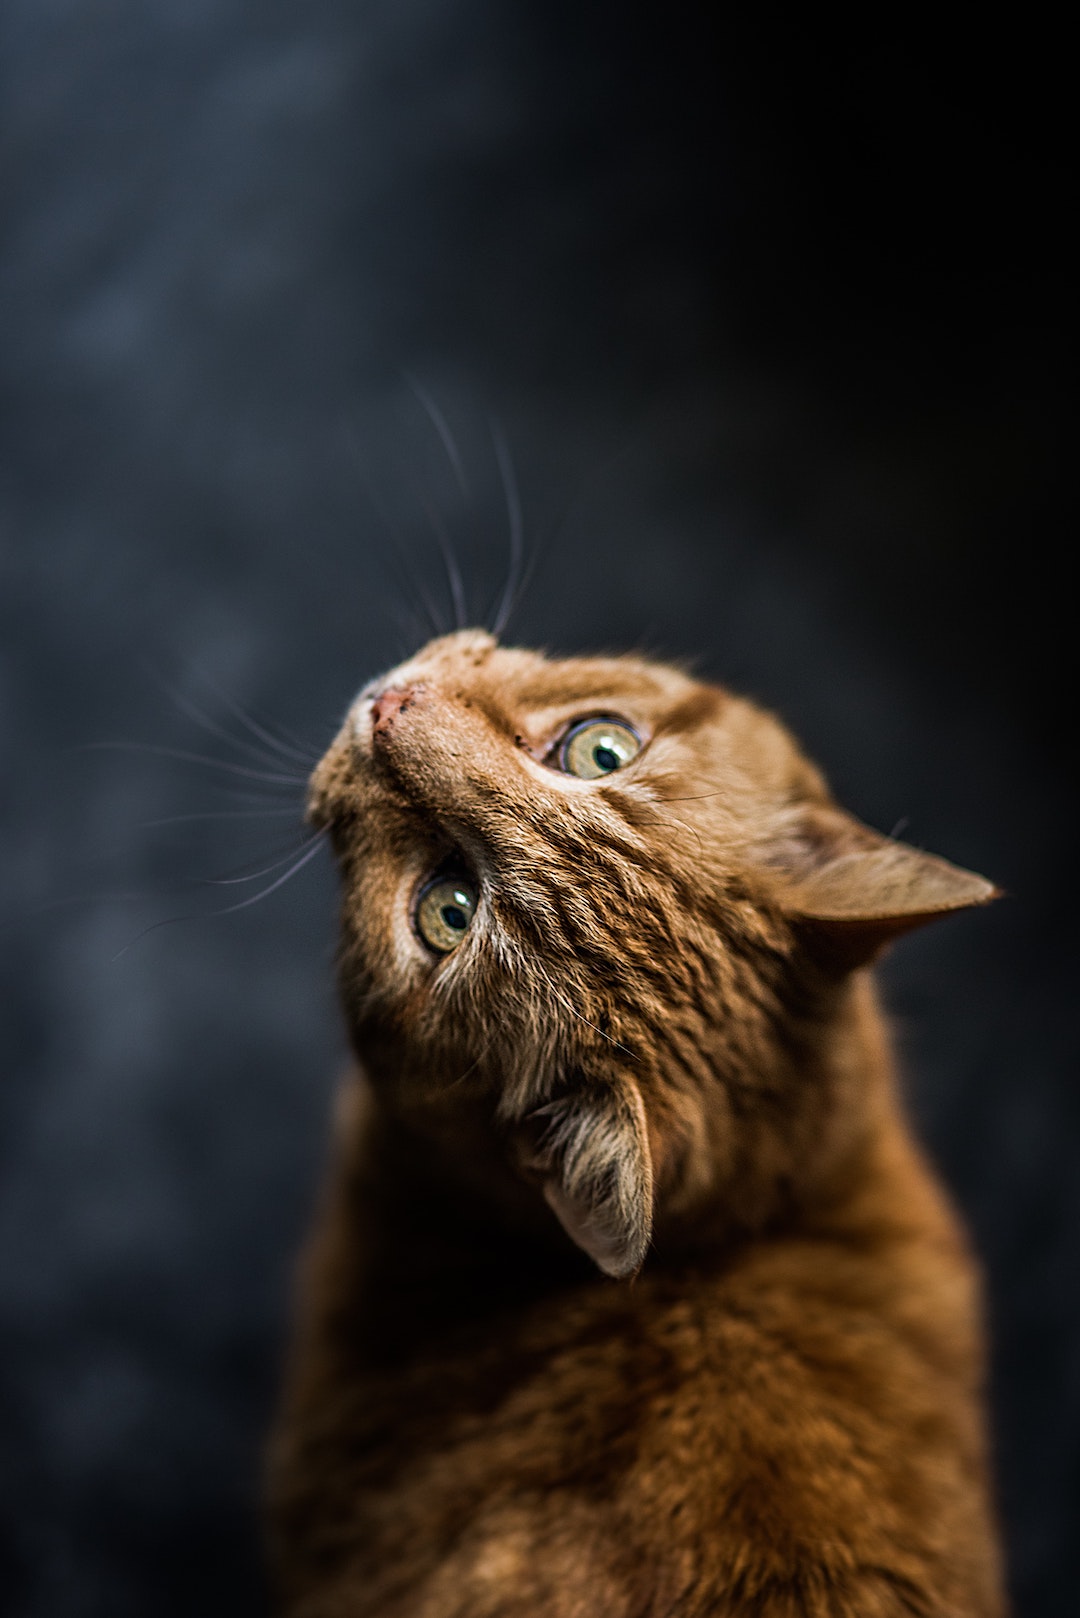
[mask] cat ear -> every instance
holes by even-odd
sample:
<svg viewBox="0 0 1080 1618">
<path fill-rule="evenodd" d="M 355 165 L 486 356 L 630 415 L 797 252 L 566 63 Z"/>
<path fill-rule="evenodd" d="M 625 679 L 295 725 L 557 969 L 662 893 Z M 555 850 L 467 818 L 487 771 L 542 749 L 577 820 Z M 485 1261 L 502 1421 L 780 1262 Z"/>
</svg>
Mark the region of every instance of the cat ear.
<svg viewBox="0 0 1080 1618">
<path fill-rule="evenodd" d="M 1001 894 L 999 888 L 981 876 L 870 830 L 840 809 L 816 805 L 803 814 L 796 837 L 786 844 L 782 862 L 786 879 L 780 893 L 782 908 L 799 921 L 836 963 L 848 969 L 868 963 L 893 939 L 938 917 L 988 902 Z"/>
<path fill-rule="evenodd" d="M 624 1278 L 637 1273 L 644 1260 L 651 1236 L 653 1201 L 653 1175 L 644 1108 L 638 1086 L 631 1079 L 619 1078 L 606 1084 L 582 1078 L 579 1087 L 534 1111 L 528 1120 L 533 1143 L 527 1165 L 541 1176 L 543 1194 L 568 1235 L 609 1277 Z"/>
</svg>

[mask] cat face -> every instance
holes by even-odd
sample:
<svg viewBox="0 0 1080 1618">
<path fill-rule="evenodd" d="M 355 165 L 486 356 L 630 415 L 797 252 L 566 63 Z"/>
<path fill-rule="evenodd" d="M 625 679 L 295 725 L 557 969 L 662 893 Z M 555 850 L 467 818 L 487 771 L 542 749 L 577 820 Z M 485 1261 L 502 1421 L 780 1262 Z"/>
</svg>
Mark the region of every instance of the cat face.
<svg viewBox="0 0 1080 1618">
<path fill-rule="evenodd" d="M 644 1259 L 656 1201 L 674 1218 L 726 1183 L 747 1218 L 755 1219 L 831 1109 L 806 1081 L 804 1047 L 847 968 L 924 913 L 991 896 L 945 877 L 955 869 L 877 837 L 834 808 L 821 777 L 778 722 L 748 703 L 672 668 L 632 657 L 552 660 L 469 631 L 441 638 L 362 691 L 311 783 L 311 817 L 330 827 L 344 879 L 341 985 L 354 1037 L 388 1102 L 404 1109 L 451 1108 L 462 1094 L 482 1095 L 569 1235 L 612 1275 L 631 1274 Z"/>
</svg>

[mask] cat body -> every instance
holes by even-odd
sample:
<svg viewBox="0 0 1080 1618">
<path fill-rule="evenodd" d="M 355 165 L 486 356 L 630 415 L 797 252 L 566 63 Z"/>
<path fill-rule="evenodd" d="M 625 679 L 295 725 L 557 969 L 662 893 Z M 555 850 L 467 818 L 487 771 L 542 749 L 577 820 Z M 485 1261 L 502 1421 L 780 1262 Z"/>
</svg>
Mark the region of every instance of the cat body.
<svg viewBox="0 0 1080 1618">
<path fill-rule="evenodd" d="M 272 1524 L 284 1612 L 295 1618 L 672 1618 L 752 1614 L 993 1618 L 1004 1610 L 986 1474 L 977 1278 L 962 1233 L 905 1126 L 867 964 L 892 937 L 935 916 L 994 896 L 986 881 L 870 832 L 842 812 L 780 723 L 751 704 L 664 666 L 633 658 L 549 660 L 467 631 L 438 641 L 361 694 L 312 782 L 311 815 L 329 827 L 344 878 L 340 989 L 358 1065 L 343 1090 L 333 1174 L 316 1231 L 272 1466 Z"/>
</svg>

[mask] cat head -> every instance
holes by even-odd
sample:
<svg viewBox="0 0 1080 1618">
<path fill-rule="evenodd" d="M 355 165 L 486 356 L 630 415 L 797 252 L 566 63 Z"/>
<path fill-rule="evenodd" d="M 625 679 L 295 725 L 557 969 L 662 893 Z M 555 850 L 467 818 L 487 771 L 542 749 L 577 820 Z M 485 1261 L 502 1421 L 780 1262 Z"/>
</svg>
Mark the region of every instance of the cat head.
<svg viewBox="0 0 1080 1618">
<path fill-rule="evenodd" d="M 552 659 L 467 631 L 439 639 L 361 692 L 311 782 L 310 816 L 330 829 L 344 880 L 341 986 L 353 1037 L 389 1107 L 436 1116 L 479 1097 L 522 1175 L 536 1182 L 567 1234 L 611 1276 L 631 1275 L 642 1265 L 656 1214 L 675 1221 L 724 1190 L 734 1218 L 758 1223 L 809 1168 L 837 1110 L 839 1079 L 827 1072 L 821 1031 L 849 998 L 849 979 L 894 936 L 931 918 L 993 897 L 986 880 L 867 830 L 835 805 L 822 778 L 775 717 L 675 668 L 635 657 Z"/>
</svg>

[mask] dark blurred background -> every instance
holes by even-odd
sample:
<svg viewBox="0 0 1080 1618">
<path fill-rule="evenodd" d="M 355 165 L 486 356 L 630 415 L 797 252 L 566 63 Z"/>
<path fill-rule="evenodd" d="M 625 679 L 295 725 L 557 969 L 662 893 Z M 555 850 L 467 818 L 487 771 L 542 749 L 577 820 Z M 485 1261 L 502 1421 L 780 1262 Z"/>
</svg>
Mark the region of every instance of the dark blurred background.
<svg viewBox="0 0 1080 1618">
<path fill-rule="evenodd" d="M 994 1346 L 995 1447 L 1017 1613 L 1033 1618 L 1076 1612 L 1080 1425 L 1080 1103 L 1075 1084 L 1072 723 L 1074 394 L 1063 361 L 1076 273 L 1066 262 L 1065 49 L 1035 13 L 943 25 L 880 9 L 843 25 L 756 8 L 482 0 L 4 0 L 3 525 L 1 560 L 5 1070 L 0 1095 L 0 1607 L 19 1618 L 263 1613 L 256 1506 L 260 1457 L 279 1366 L 292 1262 L 315 1196 L 341 1040 L 332 992 L 333 876 L 324 855 L 245 909 L 290 867 L 305 750 L 323 747 L 359 684 L 428 634 L 423 597 L 447 611 L 437 530 L 458 550 L 475 618 L 490 610 L 507 566 L 507 446 L 535 568 L 511 633 L 561 650 L 633 645 L 681 657 L 780 710 L 863 819 L 996 878 L 1009 898 L 902 942 L 884 972 L 919 1126 L 966 1214 L 987 1267 Z M 100 749 L 106 742 L 222 759 L 252 776 L 154 751 Z M 253 725 L 291 738 L 269 759 Z M 440 439 L 453 431 L 466 491 Z"/>
</svg>

